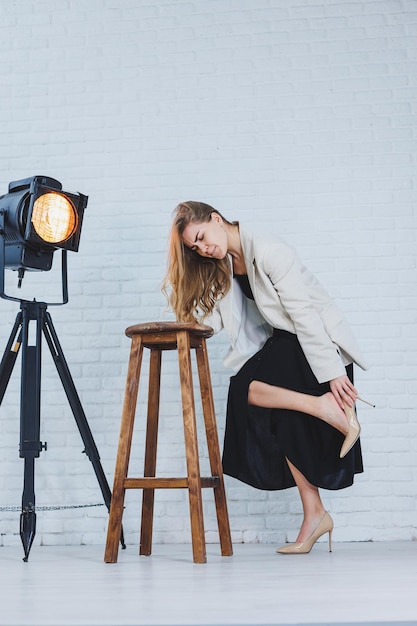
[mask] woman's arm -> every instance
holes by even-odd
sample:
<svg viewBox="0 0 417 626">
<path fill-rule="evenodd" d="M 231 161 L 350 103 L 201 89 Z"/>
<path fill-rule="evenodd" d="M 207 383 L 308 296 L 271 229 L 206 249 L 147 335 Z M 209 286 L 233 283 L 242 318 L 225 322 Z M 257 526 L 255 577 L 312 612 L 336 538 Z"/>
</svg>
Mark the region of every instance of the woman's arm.
<svg viewBox="0 0 417 626">
<path fill-rule="evenodd" d="M 315 277 L 301 263 L 293 249 L 282 241 L 264 246 L 262 257 L 257 260 L 258 269 L 262 269 L 273 285 L 278 299 L 277 303 L 290 319 L 308 361 L 319 382 L 324 382 L 342 377 L 346 374 L 345 366 L 336 346 L 328 334 L 319 311 L 328 309 L 334 306 L 330 297 Z"/>
</svg>

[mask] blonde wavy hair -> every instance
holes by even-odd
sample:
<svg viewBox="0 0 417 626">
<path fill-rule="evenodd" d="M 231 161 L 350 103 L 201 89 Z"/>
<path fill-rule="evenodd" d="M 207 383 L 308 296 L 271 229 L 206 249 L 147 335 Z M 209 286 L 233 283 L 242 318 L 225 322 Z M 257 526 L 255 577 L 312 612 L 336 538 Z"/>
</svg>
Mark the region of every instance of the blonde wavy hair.
<svg viewBox="0 0 417 626">
<path fill-rule="evenodd" d="M 212 259 L 200 256 L 184 244 L 182 237 L 185 228 L 191 223 L 198 223 L 209 222 L 213 213 L 220 215 L 226 224 L 231 224 L 217 210 L 205 203 L 193 201 L 179 203 L 174 212 L 174 218 L 170 234 L 167 267 L 167 271 L 162 288 L 168 299 L 169 304 L 175 313 L 177 320 L 187 322 L 202 322 L 212 312 L 216 302 L 224 296 L 230 288 L 231 283 L 230 274 L 231 269 L 230 262 L 227 256 L 223 259 Z"/>
</svg>

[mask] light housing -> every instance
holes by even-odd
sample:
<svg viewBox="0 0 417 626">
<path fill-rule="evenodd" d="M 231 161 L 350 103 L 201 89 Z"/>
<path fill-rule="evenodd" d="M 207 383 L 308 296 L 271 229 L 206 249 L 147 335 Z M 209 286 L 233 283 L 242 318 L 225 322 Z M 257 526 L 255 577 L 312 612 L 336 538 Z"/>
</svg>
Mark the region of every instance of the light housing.
<svg viewBox="0 0 417 626">
<path fill-rule="evenodd" d="M 19 271 L 22 276 L 25 270 L 46 271 L 51 270 L 54 251 L 58 249 L 74 251 L 78 250 L 84 211 L 89 197 L 82 194 L 63 191 L 61 183 L 53 178 L 42 176 L 34 176 L 21 180 L 10 182 L 7 194 L 0 197 L 0 233 L 4 240 L 4 268 Z"/>
</svg>

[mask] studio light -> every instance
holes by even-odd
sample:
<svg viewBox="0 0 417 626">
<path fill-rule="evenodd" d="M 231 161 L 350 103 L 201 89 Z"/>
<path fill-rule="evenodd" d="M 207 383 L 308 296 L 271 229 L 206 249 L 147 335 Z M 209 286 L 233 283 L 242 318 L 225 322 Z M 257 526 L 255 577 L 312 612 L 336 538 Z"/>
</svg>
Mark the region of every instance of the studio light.
<svg viewBox="0 0 417 626">
<path fill-rule="evenodd" d="M 0 197 L 0 233 L 3 239 L 3 269 L 18 270 L 20 287 L 25 270 L 40 271 L 47 271 L 51 269 L 54 251 L 58 249 L 73 251 L 78 251 L 83 216 L 88 198 L 84 194 L 62 191 L 62 184 L 53 178 L 42 176 L 35 176 L 9 183 L 7 194 Z"/>
<path fill-rule="evenodd" d="M 100 461 L 100 457 L 54 327 L 51 316 L 47 310 L 48 305 L 66 304 L 68 300 L 67 277 L 67 251 L 78 251 L 82 221 L 88 198 L 82 194 L 62 191 L 62 184 L 55 179 L 43 176 L 36 176 L 9 183 L 8 194 L 0 196 L 0 298 L 20 302 L 20 307 L 0 364 L 0 406 L 6 391 L 19 351 L 21 353 L 20 438 L 19 454 L 24 460 L 24 475 L 20 527 L 20 534 L 25 554 L 24 560 L 27 561 L 36 530 L 36 515 L 34 479 L 35 471 L 34 461 L 47 446 L 40 439 L 42 337 L 45 338 L 65 391 L 84 445 L 84 451 L 92 463 L 106 506 L 110 508 L 111 492 Z M 51 270 L 54 251 L 61 249 L 62 302 L 47 303 L 42 301 L 20 299 L 5 294 L 5 269 L 17 270 L 19 288 L 26 270 L 43 271 Z M 35 327 L 35 332 L 30 333 L 31 322 Z M 121 543 L 125 547 L 122 532 Z"/>
</svg>

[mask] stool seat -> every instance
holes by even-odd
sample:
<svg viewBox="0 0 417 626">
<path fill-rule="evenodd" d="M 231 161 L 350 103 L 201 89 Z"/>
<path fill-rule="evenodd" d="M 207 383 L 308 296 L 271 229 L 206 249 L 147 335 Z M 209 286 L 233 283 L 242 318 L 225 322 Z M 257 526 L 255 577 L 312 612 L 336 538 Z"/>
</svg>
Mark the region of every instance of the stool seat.
<svg viewBox="0 0 417 626">
<path fill-rule="evenodd" d="M 159 347 L 164 350 L 177 348 L 177 333 L 181 331 L 190 332 L 190 340 L 192 348 L 197 347 L 201 339 L 210 337 L 215 333 L 210 326 L 183 322 L 150 322 L 133 325 L 127 328 L 125 333 L 130 339 L 135 335 L 141 335 L 144 347 Z"/>
<path fill-rule="evenodd" d="M 130 353 L 110 512 L 104 561 L 114 564 L 117 560 L 126 489 L 142 489 L 142 518 L 139 554 L 150 555 L 152 550 L 152 533 L 155 489 L 179 488 L 188 490 L 190 512 L 193 558 L 196 563 L 206 563 L 206 551 L 201 488 L 213 488 L 222 556 L 232 556 L 232 545 L 214 407 L 206 343 L 206 339 L 213 335 L 213 329 L 209 326 L 194 323 L 174 322 L 148 322 L 127 327 L 125 334 L 132 340 Z M 177 350 L 179 367 L 187 472 L 187 477 L 156 477 L 156 465 L 161 377 L 161 354 L 167 350 Z M 150 349 L 150 358 L 144 470 L 143 477 L 128 477 L 128 471 L 140 377 L 143 348 Z M 200 476 L 198 444 L 190 351 L 195 349 L 211 475 L 207 477 Z"/>
<path fill-rule="evenodd" d="M 141 323 L 128 327 L 125 332 L 126 336 L 131 337 L 135 334 L 143 334 L 143 335 L 155 333 L 166 333 L 173 332 L 175 333 L 182 330 L 187 331 L 191 331 L 193 335 L 206 338 L 211 337 L 214 332 L 210 326 L 188 322 L 150 322 L 146 323 Z"/>
</svg>

